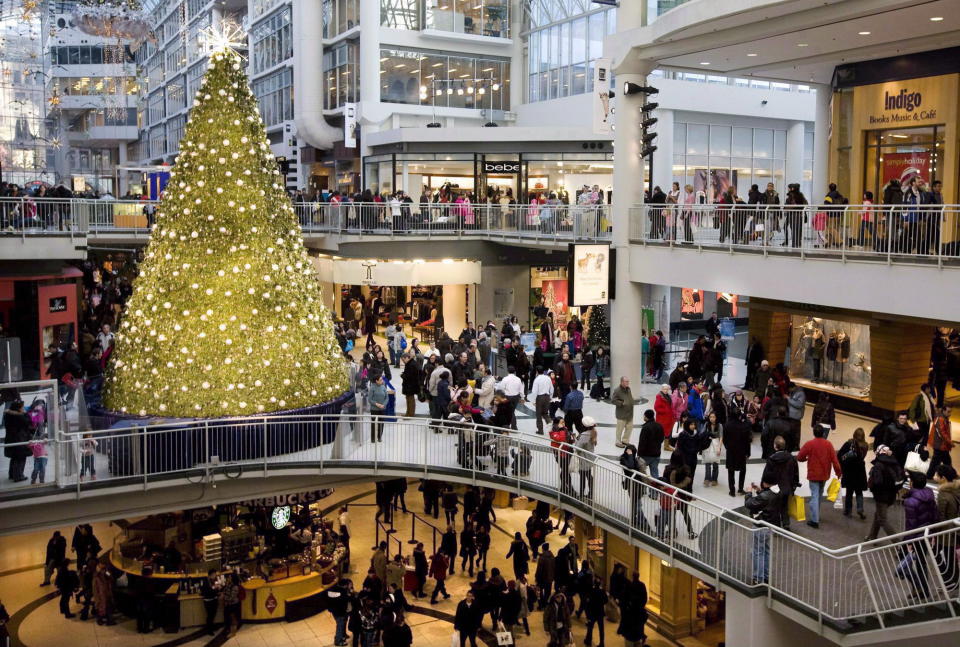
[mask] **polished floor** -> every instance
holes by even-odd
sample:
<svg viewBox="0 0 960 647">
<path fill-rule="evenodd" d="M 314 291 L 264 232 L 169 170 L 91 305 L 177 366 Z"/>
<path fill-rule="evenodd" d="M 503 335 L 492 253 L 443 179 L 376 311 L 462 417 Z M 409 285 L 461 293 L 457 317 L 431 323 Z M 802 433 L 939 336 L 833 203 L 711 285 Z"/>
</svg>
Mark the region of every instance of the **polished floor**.
<svg viewBox="0 0 960 647">
<path fill-rule="evenodd" d="M 45 599 L 52 590 L 39 587 L 42 569 L 10 570 L 24 567 L 22 561 L 41 558 L 49 532 L 0 538 L 0 567 L 0 598 L 15 619 L 17 646 L 32 647 L 124 647 L 128 646 L 163 647 L 327 647 L 333 644 L 334 622 L 327 612 L 302 621 L 244 625 L 234 638 L 198 636 L 191 639 L 196 630 L 188 628 L 177 634 L 165 634 L 159 631 L 146 635 L 136 634 L 133 620 L 125 620 L 112 627 L 98 626 L 92 621 L 82 622 L 77 618 L 68 620 L 59 615 L 56 598 Z M 451 598 L 430 606 L 429 600 L 408 600 L 416 607 L 408 616 L 416 647 L 448 647 L 452 633 L 452 614 L 469 586 L 470 578 L 461 573 L 458 564 L 456 574 L 446 582 Z M 339 488 L 327 504 L 335 510 L 339 501 L 351 500 L 352 552 L 351 576 L 359 589 L 376 542 L 372 486 L 365 485 Z M 512 576 L 512 561 L 505 558 L 512 532 L 523 529 L 529 512 L 498 508 L 487 567 L 499 567 L 509 580 Z M 702 635 L 710 642 L 702 642 L 695 635 L 673 643 L 648 630 L 650 647 L 666 647 L 674 643 L 690 647 L 715 646 L 724 633 L 713 628 Z M 411 536 L 412 515 L 398 512 L 394 521 L 396 532 L 390 542 L 392 552 L 402 548 L 405 555 L 412 549 L 406 542 Z M 547 644 L 540 612 L 533 612 L 529 619 L 531 636 L 521 636 L 516 644 L 540 647 Z M 412 480 L 407 495 L 408 510 L 423 515 L 423 502 Z M 421 515 L 415 532 L 431 551 L 431 533 Z M 94 530 L 106 546 L 118 529 L 98 523 Z M 606 644 L 619 645 L 622 641 L 616 634 L 616 624 L 605 624 Z M 573 632 L 577 645 L 582 645 L 585 635 L 584 621 L 573 620 Z M 556 546 L 561 537 L 550 535 L 547 539 Z M 426 589 L 430 593 L 433 585 L 431 580 Z M 489 629 L 489 617 L 484 625 Z"/>
</svg>

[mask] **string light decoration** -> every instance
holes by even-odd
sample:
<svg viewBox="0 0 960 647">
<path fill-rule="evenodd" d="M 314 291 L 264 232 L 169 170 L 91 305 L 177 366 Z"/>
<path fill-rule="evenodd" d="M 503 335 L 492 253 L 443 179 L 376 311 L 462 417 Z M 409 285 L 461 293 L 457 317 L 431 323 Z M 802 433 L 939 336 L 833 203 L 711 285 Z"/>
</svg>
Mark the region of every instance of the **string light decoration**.
<svg viewBox="0 0 960 647">
<path fill-rule="evenodd" d="M 190 113 L 180 145 L 180 152 L 161 200 L 142 264 L 117 334 L 107 378 L 104 402 L 107 408 L 133 415 L 175 417 L 204 417 L 266 413 L 303 408 L 332 400 L 348 390 L 347 374 L 328 310 L 322 305 L 320 287 L 289 197 L 285 191 L 239 55 L 227 47 L 213 52 Z"/>
</svg>

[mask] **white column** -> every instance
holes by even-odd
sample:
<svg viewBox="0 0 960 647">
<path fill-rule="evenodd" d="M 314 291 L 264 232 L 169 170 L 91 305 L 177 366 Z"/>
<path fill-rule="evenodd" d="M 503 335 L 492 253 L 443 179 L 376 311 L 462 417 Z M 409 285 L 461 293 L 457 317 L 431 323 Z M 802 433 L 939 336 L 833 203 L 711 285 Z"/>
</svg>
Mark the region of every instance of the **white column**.
<svg viewBox="0 0 960 647">
<path fill-rule="evenodd" d="M 114 188 L 116 198 L 117 197 L 125 195 L 128 189 L 128 172 L 117 171 L 118 181 L 118 185 Z M 118 155 L 116 167 L 118 169 L 127 166 L 127 145 L 125 142 L 121 142 L 118 146 Z"/>
<path fill-rule="evenodd" d="M 820 204 L 827 191 L 827 187 L 830 182 L 829 173 L 829 135 L 832 118 L 831 112 L 832 86 L 823 84 L 817 84 L 813 86 L 816 90 L 816 104 L 814 134 L 813 195 L 808 197 L 811 203 Z"/>
<path fill-rule="evenodd" d="M 672 167 L 673 163 L 673 145 L 674 111 L 667 109 L 662 110 L 658 109 L 651 116 L 658 118 L 658 123 L 653 127 L 658 135 L 653 144 L 658 148 L 653 157 L 653 176 L 652 181 L 654 186 L 659 185 L 665 193 L 669 193 L 673 179 Z M 656 101 L 656 95 L 649 100 Z"/>
<path fill-rule="evenodd" d="M 781 187 L 777 187 L 781 195 L 786 193 L 786 184 L 802 182 L 803 172 L 804 150 L 804 139 L 805 125 L 803 121 L 791 121 L 788 127 L 786 145 L 785 176 L 785 185 Z"/>
<path fill-rule="evenodd" d="M 378 113 L 374 118 L 364 112 L 378 112 L 374 109 L 379 106 L 380 98 L 380 43 L 379 39 L 380 7 L 380 0 L 360 0 L 359 13 L 361 23 L 359 57 L 359 76 L 361 111 L 357 118 L 362 118 L 363 133 L 367 134 L 367 128 L 370 123 L 382 121 Z"/>
</svg>

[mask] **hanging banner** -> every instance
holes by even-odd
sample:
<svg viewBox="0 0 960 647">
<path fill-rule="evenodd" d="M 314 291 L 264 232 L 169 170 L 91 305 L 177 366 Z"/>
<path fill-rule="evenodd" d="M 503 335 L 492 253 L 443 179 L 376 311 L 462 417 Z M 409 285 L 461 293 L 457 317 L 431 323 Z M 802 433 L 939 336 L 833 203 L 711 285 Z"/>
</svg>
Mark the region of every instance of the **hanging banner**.
<svg viewBox="0 0 960 647">
<path fill-rule="evenodd" d="M 593 133 L 599 135 L 610 134 L 612 131 L 611 127 L 612 119 L 612 110 L 610 92 L 611 61 L 607 58 L 599 58 L 594 60 L 593 91 Z"/>
<path fill-rule="evenodd" d="M 575 244 L 572 248 L 572 301 L 570 305 L 580 306 L 605 305 L 609 302 L 609 290 L 610 278 L 609 273 L 610 251 L 609 245 Z"/>
<path fill-rule="evenodd" d="M 357 128 L 356 111 L 356 103 L 344 103 L 344 148 L 356 148 L 357 144 L 356 135 Z"/>
</svg>

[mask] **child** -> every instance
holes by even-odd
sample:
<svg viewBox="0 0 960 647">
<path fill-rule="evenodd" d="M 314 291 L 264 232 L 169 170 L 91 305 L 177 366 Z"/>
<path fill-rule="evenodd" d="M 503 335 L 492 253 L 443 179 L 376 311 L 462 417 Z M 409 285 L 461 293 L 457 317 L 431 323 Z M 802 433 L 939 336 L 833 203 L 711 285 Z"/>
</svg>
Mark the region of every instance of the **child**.
<svg viewBox="0 0 960 647">
<path fill-rule="evenodd" d="M 82 479 L 89 470 L 91 480 L 96 480 L 95 463 L 95 453 L 98 446 L 98 442 L 91 433 L 85 433 L 81 445 L 81 467 L 80 478 Z"/>
<path fill-rule="evenodd" d="M 34 437 L 29 444 L 33 457 L 33 467 L 31 475 L 31 485 L 35 484 L 38 480 L 42 485 L 45 481 L 45 472 L 48 459 L 48 447 L 49 441 L 45 431 L 38 430 Z"/>
</svg>

